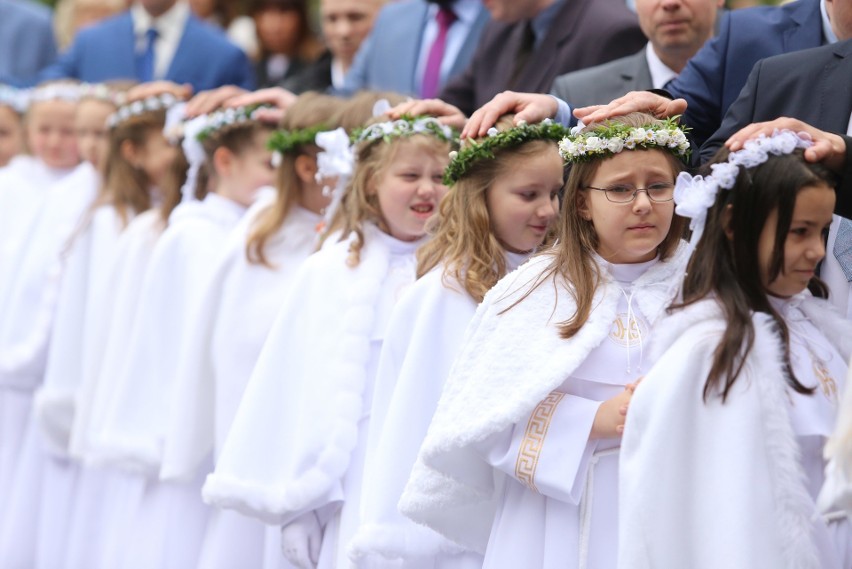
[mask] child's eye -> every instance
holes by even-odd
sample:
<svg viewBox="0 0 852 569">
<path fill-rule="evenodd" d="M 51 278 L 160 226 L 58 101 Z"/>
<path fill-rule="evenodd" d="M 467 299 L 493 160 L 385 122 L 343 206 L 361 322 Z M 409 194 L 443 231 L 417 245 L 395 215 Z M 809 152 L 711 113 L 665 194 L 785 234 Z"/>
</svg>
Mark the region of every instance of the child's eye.
<svg viewBox="0 0 852 569">
<path fill-rule="evenodd" d="M 407 173 L 403 173 L 400 177 L 408 181 L 413 181 L 417 179 L 418 179 L 419 175 L 415 173 L 408 172 Z"/>
<path fill-rule="evenodd" d="M 805 236 L 807 233 L 807 228 L 801 227 L 803 228 L 794 228 L 790 230 L 791 233 L 798 236 Z"/>
</svg>

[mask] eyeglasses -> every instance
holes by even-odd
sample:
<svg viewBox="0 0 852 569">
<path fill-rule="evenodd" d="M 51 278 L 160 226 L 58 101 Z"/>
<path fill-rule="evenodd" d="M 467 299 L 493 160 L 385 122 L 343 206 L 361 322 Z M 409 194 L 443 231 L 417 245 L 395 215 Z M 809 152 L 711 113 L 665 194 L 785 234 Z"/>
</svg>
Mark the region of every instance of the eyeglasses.
<svg viewBox="0 0 852 569">
<path fill-rule="evenodd" d="M 618 184 L 605 188 L 601 188 L 588 186 L 585 188 L 604 192 L 608 201 L 621 204 L 633 202 L 639 192 L 644 191 L 651 202 L 667 202 L 673 200 L 674 183 L 660 182 L 649 185 L 647 188 L 637 188 L 628 184 Z"/>
</svg>

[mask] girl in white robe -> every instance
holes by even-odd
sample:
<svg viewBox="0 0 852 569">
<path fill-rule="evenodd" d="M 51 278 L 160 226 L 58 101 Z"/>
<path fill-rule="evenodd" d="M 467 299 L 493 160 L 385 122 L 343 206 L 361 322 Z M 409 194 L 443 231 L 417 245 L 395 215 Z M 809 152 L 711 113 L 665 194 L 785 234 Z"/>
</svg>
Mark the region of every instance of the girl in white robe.
<svg viewBox="0 0 852 569">
<path fill-rule="evenodd" d="M 15 520 L 3 526 L 0 536 L 0 547 L 11 567 L 59 567 L 62 562 L 71 499 L 77 470 L 67 459 L 68 432 L 74 411 L 74 391 L 85 375 L 96 370 L 99 358 L 104 309 L 97 301 L 110 290 L 109 281 L 118 236 L 134 213 L 148 208 L 151 202 L 150 187 L 163 181 L 167 167 L 174 158 L 174 151 L 160 148 L 165 111 L 161 109 L 131 115 L 111 128 L 103 192 L 76 230 L 63 261 L 63 270 L 51 331 L 43 382 L 36 395 L 34 413 L 28 427 L 27 445 L 17 464 L 14 499 L 8 515 Z"/>
<path fill-rule="evenodd" d="M 646 375 L 630 404 L 622 450 L 619 568 L 801 568 L 846 569 L 852 565 L 852 533 L 845 513 L 834 511 L 820 517 L 815 503 L 825 477 L 824 445 L 835 424 L 852 348 L 852 324 L 824 299 L 828 290 L 813 272 L 825 254 L 825 241 L 835 203 L 834 180 L 824 167 L 806 162 L 800 149 L 810 144 L 788 131 L 750 141 L 743 150 L 729 154 L 724 148 L 706 170 L 704 179 L 687 176 L 678 181 L 678 211 L 692 218 L 696 228 L 706 227 L 697 244 L 683 284 L 683 297 L 663 323 L 657 363 Z"/>
<path fill-rule="evenodd" d="M 0 489 L 0 527 L 11 495 L 10 490 L 31 407 L 33 390 L 41 380 L 41 374 L 21 369 L 19 350 L 12 346 L 27 332 L 16 329 L 23 322 L 15 313 L 21 301 L 15 288 L 22 268 L 28 261 L 27 250 L 33 227 L 50 188 L 69 174 L 78 162 L 77 144 L 72 135 L 77 92 L 76 87 L 37 89 L 32 94 L 33 102 L 25 117 L 26 124 L 10 124 L 4 127 L 11 131 L 1 136 L 11 138 L 5 145 L 14 146 L 13 138 L 26 136 L 31 155 L 19 154 L 0 170 Z M 15 120 L 20 121 L 17 111 L 24 108 L 20 100 L 14 102 L 7 98 L 2 113 L 13 113 Z M 27 314 L 26 318 L 35 318 L 35 314 Z"/>
<path fill-rule="evenodd" d="M 205 163 L 198 180 L 199 196 L 209 187 L 211 191 L 201 200 L 182 204 L 170 215 L 169 226 L 156 244 L 143 281 L 127 352 L 96 444 L 105 464 L 146 477 L 145 493 L 130 521 L 133 534 L 122 554 L 120 566 L 151 569 L 192 567 L 196 564 L 209 512 L 200 499 L 201 480 L 159 482 L 165 433 L 179 380 L 179 359 L 190 344 L 193 331 L 191 324 L 198 319 L 202 291 L 208 286 L 228 237 L 254 199 L 258 190 L 272 182 L 274 172 L 267 143 L 272 130 L 251 118 L 249 109 L 238 109 L 233 113 L 217 112 L 207 118 L 196 138 L 202 144 Z"/>
<path fill-rule="evenodd" d="M 26 91 L 3 85 L 0 85 L 0 171 L 16 156 L 25 151 L 23 122 L 22 115 L 26 108 Z"/>
<path fill-rule="evenodd" d="M 414 281 L 416 248 L 423 241 L 426 223 L 446 190 L 441 181 L 450 148 L 451 133 L 434 119 L 423 117 L 374 124 L 362 132 L 356 142 L 356 169 L 342 201 L 342 230 L 299 268 L 263 349 L 215 467 L 204 487 L 204 499 L 217 506 L 234 509 L 282 527 L 282 545 L 286 558 L 298 567 L 350 567 L 345 548 L 359 522 L 359 502 L 373 382 L 390 312 L 403 290 Z"/>
<path fill-rule="evenodd" d="M 684 221 L 673 215 L 672 190 L 688 143 L 677 126 L 643 114 L 632 114 L 604 124 L 592 124 L 561 142 L 564 158 L 574 163 L 567 182 L 555 246 L 505 277 L 486 295 L 470 325 L 399 505 L 401 512 L 463 546 L 484 553 L 483 568 L 616 567 L 618 503 L 617 474 L 624 407 L 629 403 L 631 386 L 651 364 L 646 347 L 654 341 L 654 326 L 671 299 L 685 260 L 685 249 L 679 245 Z"/>
<path fill-rule="evenodd" d="M 407 567 L 416 568 L 479 567 L 483 563 L 480 554 L 456 551 L 460 548 L 426 528 L 417 525 L 400 514 L 397 505 L 438 402 L 444 382 L 478 303 L 494 284 L 552 238 L 558 207 L 558 194 L 563 185 L 563 164 L 556 144 L 568 131 L 549 122 L 541 125 L 514 127 L 510 116 L 497 122 L 503 133 L 466 144 L 447 170 L 455 173 L 457 165 L 465 164 L 464 171 L 453 175 L 451 188 L 433 222 L 432 239 L 418 251 L 418 281 L 394 309 L 382 350 L 372 409 L 363 500 L 363 518 L 349 555 L 373 567 Z M 492 149 L 493 155 L 480 155 L 482 147 Z"/>
<path fill-rule="evenodd" d="M 309 93 L 301 97 L 291 106 L 271 146 L 283 156 L 277 171 L 276 196 L 258 210 L 249 212 L 250 219 L 232 236 L 207 287 L 187 345 L 180 358 L 175 393 L 164 443 L 161 480 L 195 480 L 212 452 L 214 458 L 219 454 L 258 355 L 297 270 L 317 246 L 317 228 L 328 200 L 316 178 L 316 155 L 319 150 L 312 139 L 320 129 L 335 128 L 333 115 L 337 114 L 341 101 L 333 97 Z M 214 510 L 208 523 L 198 563 L 199 569 L 272 568 L 276 565 L 264 565 L 265 533 L 271 533 L 273 559 L 283 562 L 279 546 L 278 529 L 230 510 Z"/>
</svg>

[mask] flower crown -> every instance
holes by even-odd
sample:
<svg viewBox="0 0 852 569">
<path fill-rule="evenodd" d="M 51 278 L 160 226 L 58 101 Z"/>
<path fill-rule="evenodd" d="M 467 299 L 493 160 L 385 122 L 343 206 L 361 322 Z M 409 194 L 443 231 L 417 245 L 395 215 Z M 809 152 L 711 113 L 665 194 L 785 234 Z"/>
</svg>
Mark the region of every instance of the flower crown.
<svg viewBox="0 0 852 569">
<path fill-rule="evenodd" d="M 471 140 L 462 150 L 450 152 L 450 162 L 444 173 L 444 184 L 450 186 L 466 175 L 477 161 L 495 158 L 495 151 L 502 149 L 516 147 L 535 140 L 550 140 L 558 142 L 569 133 L 568 129 L 550 119 L 545 119 L 541 123 L 530 125 L 523 120 L 516 126 L 503 131 L 499 131 L 493 127 L 487 131 L 487 138 L 481 141 Z"/>
<path fill-rule="evenodd" d="M 689 246 L 693 250 L 704 230 L 708 209 L 714 205 L 719 189 L 733 189 L 741 168 L 753 168 L 767 161 L 770 155 L 782 155 L 789 154 L 800 148 L 809 148 L 813 142 L 789 130 L 777 130 L 770 136 L 760 135 L 759 137 L 746 141 L 742 149 L 731 153 L 725 162 L 710 165 L 712 173 L 707 176 L 693 176 L 686 172 L 680 172 L 675 184 L 674 197 L 676 205 L 676 213 L 681 216 L 691 218 L 690 227 L 692 234 Z"/>
<path fill-rule="evenodd" d="M 61 100 L 71 102 L 77 102 L 81 97 L 84 85 L 76 83 L 54 83 L 33 88 L 28 91 L 27 95 L 29 104 L 46 101 Z"/>
<path fill-rule="evenodd" d="M 620 123 L 608 121 L 587 132 L 582 132 L 576 127 L 559 144 L 560 151 L 565 161 L 571 163 L 586 162 L 598 157 L 617 154 L 625 149 L 632 150 L 638 147 L 642 149 L 660 148 L 668 150 L 685 161 L 689 157 L 690 145 L 686 136 L 687 128 L 678 126 L 677 117 L 673 117 L 659 123 L 643 127 L 633 127 Z"/>
<path fill-rule="evenodd" d="M 107 119 L 107 126 L 112 129 L 133 117 L 138 116 L 150 111 L 165 110 L 177 103 L 178 99 L 173 95 L 169 93 L 165 93 L 160 95 L 146 98 L 142 100 L 138 100 L 121 107 Z"/>
<path fill-rule="evenodd" d="M 409 136 L 416 134 L 425 134 L 434 136 L 441 140 L 452 143 L 457 143 L 458 139 L 456 133 L 451 127 L 441 124 L 436 118 L 425 116 L 413 117 L 409 115 L 403 115 L 400 119 L 372 124 L 366 128 L 355 130 L 350 138 L 354 146 L 366 141 L 372 142 L 380 139 L 387 143 L 393 138 Z"/>
<path fill-rule="evenodd" d="M 293 153 L 303 146 L 310 144 L 314 144 L 318 133 L 328 130 L 325 125 L 319 124 L 313 126 L 301 129 L 285 130 L 278 130 L 273 133 L 267 145 L 268 149 L 282 154 Z"/>
<path fill-rule="evenodd" d="M 28 106 L 28 100 L 27 91 L 4 85 L 0 85 L 0 106 L 7 106 L 20 115 L 25 112 Z"/>
<path fill-rule="evenodd" d="M 195 136 L 198 141 L 203 142 L 216 132 L 227 126 L 238 124 L 255 120 L 255 113 L 259 108 L 269 108 L 264 105 L 250 105 L 240 107 L 221 109 L 207 115 L 204 126 Z"/>
</svg>

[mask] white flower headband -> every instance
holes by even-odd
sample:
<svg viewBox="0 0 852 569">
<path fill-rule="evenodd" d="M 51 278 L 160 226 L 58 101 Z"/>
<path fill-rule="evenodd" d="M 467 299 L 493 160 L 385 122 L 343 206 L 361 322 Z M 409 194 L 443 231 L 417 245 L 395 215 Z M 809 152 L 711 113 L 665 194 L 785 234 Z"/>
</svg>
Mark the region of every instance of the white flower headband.
<svg viewBox="0 0 852 569">
<path fill-rule="evenodd" d="M 753 168 L 763 163 L 772 155 L 790 154 L 797 149 L 811 147 L 812 141 L 789 130 L 777 130 L 769 137 L 764 135 L 747 141 L 742 149 L 731 153 L 726 162 L 710 165 L 712 173 L 706 177 L 694 176 L 682 171 L 675 182 L 674 197 L 677 214 L 683 217 L 691 218 L 690 227 L 692 234 L 689 245 L 690 251 L 694 249 L 704 231 L 708 210 L 715 202 L 719 189 L 733 189 L 741 168 Z"/>
<path fill-rule="evenodd" d="M 452 128 L 441 123 L 435 117 L 417 117 L 403 116 L 402 118 L 392 121 L 376 123 L 354 133 L 352 137 L 352 143 L 356 145 L 366 141 L 370 142 L 380 140 L 388 142 L 393 138 L 422 134 L 431 135 L 448 142 L 456 142 L 456 137 Z"/>
<path fill-rule="evenodd" d="M 580 132 L 582 127 L 576 127 L 559 144 L 560 153 L 566 162 L 574 163 L 585 162 L 598 157 L 620 153 L 625 149 L 632 150 L 638 147 L 643 149 L 658 148 L 667 150 L 684 159 L 689 156 L 690 146 L 684 129 L 677 124 L 677 117 L 673 117 L 657 124 L 644 127 L 633 127 L 620 123 L 612 122 L 606 123 L 586 132 Z"/>
<path fill-rule="evenodd" d="M 135 116 L 139 116 L 147 112 L 161 110 L 166 110 L 178 102 L 178 98 L 168 92 L 160 95 L 146 98 L 121 107 L 107 119 L 107 127 L 113 128 Z"/>
<path fill-rule="evenodd" d="M 4 85 L 0 85 L 0 105 L 9 107 L 17 113 L 22 114 L 27 110 L 28 104 L 28 100 L 27 91 Z"/>
<path fill-rule="evenodd" d="M 31 89 L 28 93 L 29 104 L 46 101 L 61 100 L 71 102 L 77 102 L 81 97 L 83 85 L 79 84 L 59 83 L 41 86 Z"/>
</svg>

